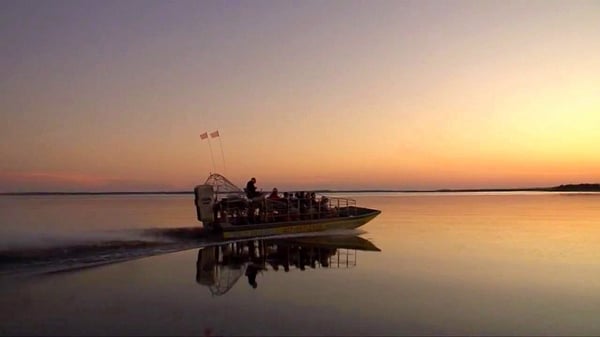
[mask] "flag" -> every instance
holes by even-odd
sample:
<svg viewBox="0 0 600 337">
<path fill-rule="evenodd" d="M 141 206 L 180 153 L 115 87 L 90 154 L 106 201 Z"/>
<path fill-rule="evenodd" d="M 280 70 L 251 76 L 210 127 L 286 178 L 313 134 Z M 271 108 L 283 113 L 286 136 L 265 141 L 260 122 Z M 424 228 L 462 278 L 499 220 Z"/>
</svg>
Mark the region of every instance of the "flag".
<svg viewBox="0 0 600 337">
<path fill-rule="evenodd" d="M 208 137 L 208 136 L 207 132 L 205 132 L 201 134 L 200 135 L 201 140 L 207 139 Z"/>
<path fill-rule="evenodd" d="M 219 133 L 218 130 L 210 133 L 211 138 L 219 137 Z"/>
</svg>

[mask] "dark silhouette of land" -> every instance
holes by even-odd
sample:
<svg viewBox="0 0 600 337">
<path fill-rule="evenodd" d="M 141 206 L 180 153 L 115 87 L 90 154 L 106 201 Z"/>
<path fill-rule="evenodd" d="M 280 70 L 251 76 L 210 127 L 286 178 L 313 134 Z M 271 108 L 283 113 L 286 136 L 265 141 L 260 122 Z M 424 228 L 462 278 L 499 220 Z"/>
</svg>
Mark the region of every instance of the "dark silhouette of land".
<svg viewBox="0 0 600 337">
<path fill-rule="evenodd" d="M 566 185 L 562 185 L 554 187 L 553 187 L 549 190 L 553 191 L 591 191 L 595 192 L 600 191 L 600 184 L 568 184 Z"/>
<path fill-rule="evenodd" d="M 581 183 L 583 184 L 568 184 L 551 187 L 512 188 L 469 189 L 445 189 L 423 190 L 398 190 L 376 189 L 348 190 L 314 190 L 314 192 L 321 193 L 362 193 L 385 192 L 423 193 L 440 192 L 521 192 L 519 191 L 532 192 L 600 192 L 600 184 Z M 31 195 L 182 195 L 193 194 L 193 191 L 144 191 L 98 192 L 10 192 L 0 193 L 0 195 L 11 195 L 15 196 L 20 195 L 24 196 Z"/>
</svg>

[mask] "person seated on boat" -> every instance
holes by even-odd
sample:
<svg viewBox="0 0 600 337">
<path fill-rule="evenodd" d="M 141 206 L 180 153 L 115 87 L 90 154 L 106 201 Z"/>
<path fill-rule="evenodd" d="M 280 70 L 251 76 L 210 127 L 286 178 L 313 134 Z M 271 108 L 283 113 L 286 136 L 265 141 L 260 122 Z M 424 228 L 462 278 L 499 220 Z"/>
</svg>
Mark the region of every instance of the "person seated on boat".
<svg viewBox="0 0 600 337">
<path fill-rule="evenodd" d="M 306 218 L 305 214 L 306 215 L 309 211 L 310 195 L 310 193 L 308 192 L 301 191 L 296 193 L 296 198 L 297 196 L 298 202 L 299 211 L 301 214 L 301 218 Z"/>
<path fill-rule="evenodd" d="M 246 194 L 249 199 L 252 199 L 257 197 L 261 195 L 261 193 L 257 191 L 256 185 L 256 178 L 252 177 L 247 183 L 245 190 Z"/>
<path fill-rule="evenodd" d="M 290 192 L 287 196 L 287 203 L 289 207 L 297 208 L 298 206 L 298 202 L 294 192 Z M 285 194 L 284 192 L 284 196 L 285 198 Z"/>
<path fill-rule="evenodd" d="M 282 198 L 279 194 L 277 188 L 273 188 L 272 192 L 266 199 L 266 212 L 267 212 L 266 216 L 271 218 L 273 221 L 280 220 L 289 220 L 288 205 L 288 201 L 286 198 Z"/>
<path fill-rule="evenodd" d="M 295 193 L 295 200 L 298 205 L 298 206 L 300 209 L 304 207 L 301 206 L 303 205 L 305 200 L 304 199 L 304 193 L 303 191 L 299 191 Z"/>
<path fill-rule="evenodd" d="M 287 221 L 298 220 L 299 213 L 297 200 L 294 197 L 294 193 L 284 192 L 283 194 L 283 198 L 280 199 L 279 202 L 281 209 L 282 214 L 284 215 L 282 218 Z"/>
<path fill-rule="evenodd" d="M 277 188 L 273 188 L 272 192 L 271 193 L 267 198 L 267 199 L 275 201 L 281 201 L 282 198 L 279 196 Z"/>
<path fill-rule="evenodd" d="M 282 199 L 280 201 L 287 207 L 291 206 L 292 207 L 294 206 L 293 197 L 293 193 L 285 192 L 284 191 Z"/>
<path fill-rule="evenodd" d="M 308 199 L 309 206 L 312 207 L 317 207 L 317 203 L 316 194 L 315 192 L 310 192 Z"/>
<path fill-rule="evenodd" d="M 319 209 L 319 205 L 316 198 L 316 193 L 314 192 L 310 192 L 308 200 L 308 211 L 311 216 L 318 216 Z"/>
<path fill-rule="evenodd" d="M 319 201 L 319 207 L 321 214 L 321 215 L 325 216 L 329 214 L 329 199 L 325 196 L 321 196 L 320 200 Z"/>
</svg>

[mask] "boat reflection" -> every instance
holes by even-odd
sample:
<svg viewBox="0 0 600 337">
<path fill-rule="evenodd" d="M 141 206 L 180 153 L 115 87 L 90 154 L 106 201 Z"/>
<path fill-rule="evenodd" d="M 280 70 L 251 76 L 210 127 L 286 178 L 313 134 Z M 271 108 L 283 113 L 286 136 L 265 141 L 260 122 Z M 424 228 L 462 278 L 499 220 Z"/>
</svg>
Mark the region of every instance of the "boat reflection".
<svg viewBox="0 0 600 337">
<path fill-rule="evenodd" d="M 198 253 L 196 279 L 198 283 L 207 286 L 213 295 L 222 295 L 228 292 L 242 277 L 246 277 L 249 285 L 255 289 L 258 285 L 256 278 L 258 274 L 267 271 L 279 271 L 288 272 L 295 269 L 301 270 L 325 268 L 351 268 L 357 266 L 357 251 L 381 251 L 375 245 L 366 239 L 355 235 L 330 235 L 328 236 L 311 236 L 280 239 L 255 239 L 228 243 L 200 248 Z"/>
</svg>

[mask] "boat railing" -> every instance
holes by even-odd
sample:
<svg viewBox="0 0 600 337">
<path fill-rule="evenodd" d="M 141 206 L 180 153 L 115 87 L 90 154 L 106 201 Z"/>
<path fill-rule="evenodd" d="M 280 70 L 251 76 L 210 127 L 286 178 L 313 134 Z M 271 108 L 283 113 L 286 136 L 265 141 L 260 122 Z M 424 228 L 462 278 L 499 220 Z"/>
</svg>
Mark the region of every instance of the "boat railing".
<svg viewBox="0 0 600 337">
<path fill-rule="evenodd" d="M 328 268 L 349 268 L 357 266 L 357 255 L 356 250 L 344 249 L 337 249 L 335 254 L 328 258 Z"/>
<path fill-rule="evenodd" d="M 335 217 L 340 217 L 353 216 L 357 215 L 356 200 L 347 198 L 319 196 L 314 198 L 269 199 L 263 199 L 266 221 L 267 222 L 303 220 L 310 220 Z"/>
<path fill-rule="evenodd" d="M 331 197 L 323 195 L 316 196 L 316 193 L 313 197 L 290 197 L 286 199 L 282 198 L 277 199 L 263 198 L 259 200 L 227 199 L 221 199 L 218 205 L 215 218 L 220 222 L 228 222 L 238 224 L 261 222 L 274 222 L 287 221 L 310 220 L 339 217 L 357 216 L 356 200 L 342 197 Z"/>
</svg>

